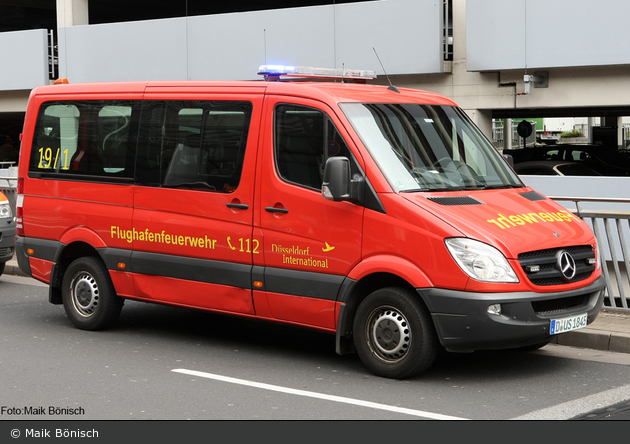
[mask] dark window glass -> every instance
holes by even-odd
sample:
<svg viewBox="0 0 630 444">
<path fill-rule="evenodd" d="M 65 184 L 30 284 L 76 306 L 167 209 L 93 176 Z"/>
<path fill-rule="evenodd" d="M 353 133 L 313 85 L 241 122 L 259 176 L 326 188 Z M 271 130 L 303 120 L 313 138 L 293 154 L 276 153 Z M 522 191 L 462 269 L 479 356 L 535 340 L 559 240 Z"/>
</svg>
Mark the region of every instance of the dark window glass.
<svg viewBox="0 0 630 444">
<path fill-rule="evenodd" d="M 236 189 L 240 181 L 252 107 L 251 102 L 232 101 L 151 101 L 144 104 L 139 136 L 136 176 L 137 183 L 141 185 L 196 189 L 224 192 L 231 192 Z"/>
<path fill-rule="evenodd" d="M 600 174 L 594 171 L 590 168 L 584 165 L 580 164 L 566 164 L 562 165 L 559 165 L 555 168 L 559 171 L 565 176 L 595 176 Z"/>
<path fill-rule="evenodd" d="M 548 167 L 528 167 L 519 169 L 518 174 L 523 175 L 557 175 L 557 174 L 552 168 Z"/>
<path fill-rule="evenodd" d="M 328 157 L 337 156 L 352 157 L 344 140 L 326 114 L 319 110 L 307 107 L 291 105 L 279 105 L 275 112 L 275 147 L 277 168 L 280 175 L 286 181 L 317 190 L 321 189 L 324 165 Z"/>
<path fill-rule="evenodd" d="M 81 180 L 105 180 L 109 177 L 114 178 L 132 178 L 135 147 L 135 135 L 136 123 L 140 108 L 138 102 L 124 101 L 78 101 L 74 102 L 51 102 L 43 104 L 39 112 L 31 153 L 29 171 L 34 172 L 56 174 L 63 178 L 66 174 L 86 176 Z"/>
<path fill-rule="evenodd" d="M 285 0 L 281 2 L 269 0 L 223 2 L 216 2 L 204 0 L 168 0 L 89 0 L 89 7 L 90 24 L 96 24 L 180 17 L 257 11 L 301 7 L 322 6 L 375 0 Z"/>
</svg>

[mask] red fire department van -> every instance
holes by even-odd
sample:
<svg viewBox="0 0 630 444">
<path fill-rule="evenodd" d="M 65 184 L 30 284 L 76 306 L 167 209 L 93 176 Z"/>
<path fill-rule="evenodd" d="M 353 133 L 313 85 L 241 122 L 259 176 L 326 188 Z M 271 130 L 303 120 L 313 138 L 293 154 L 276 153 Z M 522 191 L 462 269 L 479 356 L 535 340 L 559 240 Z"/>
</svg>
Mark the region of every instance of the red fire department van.
<svg viewBox="0 0 630 444">
<path fill-rule="evenodd" d="M 536 348 L 548 343 L 555 334 L 583 327 L 594 320 L 602 305 L 604 287 L 596 241 L 587 223 L 522 183 L 505 160 L 457 105 L 440 94 L 360 83 L 369 73 L 341 72 L 341 82 L 274 81 L 280 72 L 261 66 L 267 81 L 220 82 L 188 81 L 49 85 L 33 89 L 28 105 L 19 166 L 17 216 L 17 256 L 21 270 L 49 285 L 49 302 L 63 305 L 70 321 L 80 329 L 98 330 L 114 324 L 126 299 L 183 306 L 310 327 L 335 334 L 338 354 L 356 351 L 369 370 L 380 376 L 406 379 L 431 367 L 439 347 L 456 353 L 485 349 Z"/>
</svg>

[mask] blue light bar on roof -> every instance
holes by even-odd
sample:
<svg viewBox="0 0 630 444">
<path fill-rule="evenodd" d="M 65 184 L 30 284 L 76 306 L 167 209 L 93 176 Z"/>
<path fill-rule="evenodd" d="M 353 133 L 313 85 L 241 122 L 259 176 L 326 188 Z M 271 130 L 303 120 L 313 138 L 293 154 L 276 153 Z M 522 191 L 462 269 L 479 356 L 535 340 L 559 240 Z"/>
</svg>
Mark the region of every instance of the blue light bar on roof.
<svg viewBox="0 0 630 444">
<path fill-rule="evenodd" d="M 356 79 L 365 80 L 377 78 L 375 71 L 369 70 L 356 70 L 346 69 L 324 68 L 318 68 L 302 66 L 266 65 L 259 66 L 258 75 L 277 77 L 282 76 L 305 77 L 333 78 L 342 79 Z"/>
<path fill-rule="evenodd" d="M 296 67 L 292 66 L 282 65 L 260 65 L 258 72 L 259 75 L 272 75 L 270 76 L 285 75 L 295 73 Z"/>
</svg>

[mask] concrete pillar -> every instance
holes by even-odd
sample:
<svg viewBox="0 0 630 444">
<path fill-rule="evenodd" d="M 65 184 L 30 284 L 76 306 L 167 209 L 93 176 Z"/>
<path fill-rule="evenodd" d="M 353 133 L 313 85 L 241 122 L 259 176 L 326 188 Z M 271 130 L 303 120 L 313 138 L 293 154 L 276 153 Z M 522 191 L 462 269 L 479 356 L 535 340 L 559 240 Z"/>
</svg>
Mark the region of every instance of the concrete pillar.
<svg viewBox="0 0 630 444">
<path fill-rule="evenodd" d="M 587 129 L 588 137 L 588 143 L 591 144 L 593 143 L 593 128 L 595 121 L 595 117 L 588 117 Z"/>
<path fill-rule="evenodd" d="M 512 149 L 513 136 L 512 129 L 513 123 L 511 118 L 505 118 L 507 119 L 503 119 L 504 125 L 504 136 L 503 134 L 504 140 L 504 144 L 503 148 L 504 150 L 508 150 Z"/>
<path fill-rule="evenodd" d="M 617 116 L 616 120 L 617 132 L 617 145 L 618 149 L 624 148 L 623 147 L 624 143 L 623 136 L 623 117 L 621 116 Z"/>
<path fill-rule="evenodd" d="M 57 27 L 60 28 L 89 24 L 89 0 L 56 0 L 57 22 Z"/>
<path fill-rule="evenodd" d="M 490 110 L 485 110 L 474 109 L 470 110 L 465 110 L 466 113 L 470 118 L 479 128 L 484 135 L 491 141 L 493 137 L 492 132 L 492 114 Z"/>
<path fill-rule="evenodd" d="M 68 72 L 67 67 L 67 54 L 66 29 L 73 26 L 85 25 L 89 24 L 89 0 L 56 0 L 57 22 L 57 37 L 59 68 L 59 78 L 68 78 L 72 82 L 71 76 Z"/>
</svg>

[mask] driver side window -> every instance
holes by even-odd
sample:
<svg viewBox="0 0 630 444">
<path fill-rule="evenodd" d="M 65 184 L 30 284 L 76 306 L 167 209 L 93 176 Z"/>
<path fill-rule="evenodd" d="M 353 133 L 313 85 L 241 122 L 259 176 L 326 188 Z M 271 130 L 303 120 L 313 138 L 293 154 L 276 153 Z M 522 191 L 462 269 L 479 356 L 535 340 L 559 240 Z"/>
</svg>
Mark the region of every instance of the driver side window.
<svg viewBox="0 0 630 444">
<path fill-rule="evenodd" d="M 323 112 L 317 109 L 304 106 L 282 104 L 275 108 L 275 136 L 274 140 L 276 165 L 279 174 L 285 181 L 308 188 L 316 190 L 321 190 L 324 166 L 328 157 L 341 156 L 351 157 L 350 151 L 342 137 L 328 116 Z"/>
</svg>

